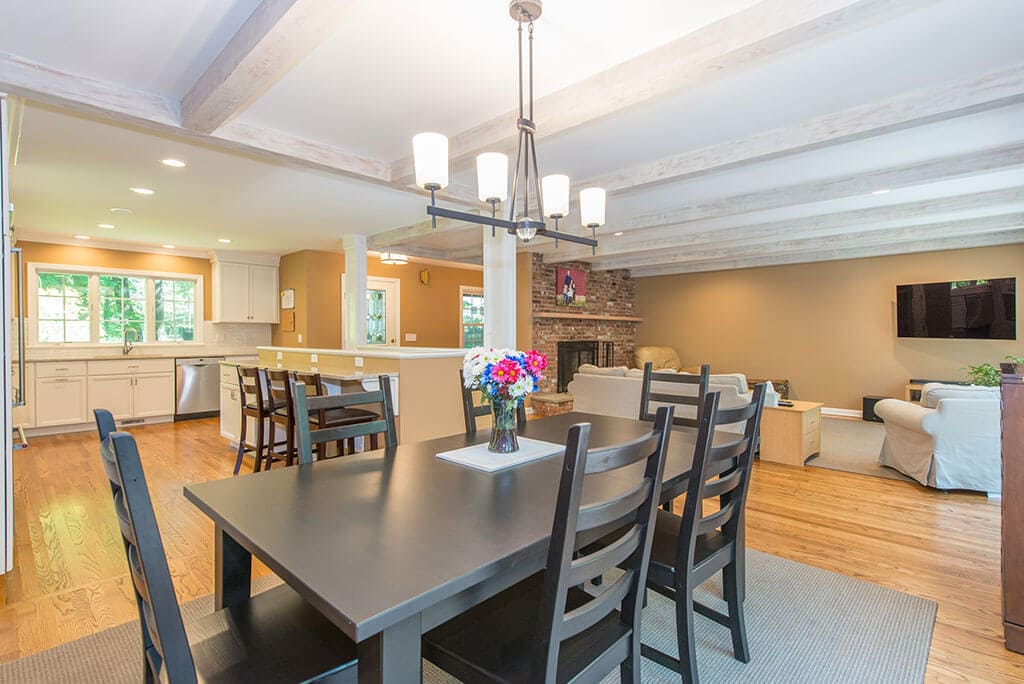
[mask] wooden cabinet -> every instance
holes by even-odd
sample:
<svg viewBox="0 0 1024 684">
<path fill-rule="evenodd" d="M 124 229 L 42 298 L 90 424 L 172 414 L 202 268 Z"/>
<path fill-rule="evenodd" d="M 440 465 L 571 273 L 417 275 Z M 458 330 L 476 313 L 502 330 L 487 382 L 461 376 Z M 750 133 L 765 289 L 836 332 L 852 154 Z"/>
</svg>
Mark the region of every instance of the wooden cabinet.
<svg viewBox="0 0 1024 684">
<path fill-rule="evenodd" d="M 174 414 L 175 408 L 175 377 L 173 373 L 160 373 L 156 374 L 139 374 L 134 376 L 134 385 L 132 394 L 133 408 L 133 417 L 142 418 Z"/>
<path fill-rule="evenodd" d="M 91 361 L 88 365 L 88 397 L 89 409 L 104 408 L 111 411 L 115 419 L 143 418 L 172 415 L 175 408 L 173 360 L 131 360 Z"/>
<path fill-rule="evenodd" d="M 278 268 L 273 266 L 216 261 L 213 265 L 213 299 L 214 307 L 213 322 L 279 323 L 278 288 Z"/>
<path fill-rule="evenodd" d="M 760 456 L 761 460 L 800 466 L 811 456 L 820 451 L 821 409 L 824 404 L 816 402 L 793 401 L 793 407 L 765 407 L 761 424 L 761 437 Z"/>
<path fill-rule="evenodd" d="M 87 398 L 87 384 L 85 376 L 36 377 L 35 392 L 36 416 L 35 427 L 46 427 L 86 423 L 90 420 Z"/>
<path fill-rule="evenodd" d="M 239 438 L 241 408 L 239 394 L 239 389 L 222 382 L 220 389 L 220 431 L 222 436 L 227 438 L 236 446 Z"/>
<path fill-rule="evenodd" d="M 1024 532 L 1024 436 L 1024 375 L 1003 375 L 1002 392 L 1002 548 L 1003 608 L 1005 644 L 1008 649 L 1024 654 Z"/>
</svg>

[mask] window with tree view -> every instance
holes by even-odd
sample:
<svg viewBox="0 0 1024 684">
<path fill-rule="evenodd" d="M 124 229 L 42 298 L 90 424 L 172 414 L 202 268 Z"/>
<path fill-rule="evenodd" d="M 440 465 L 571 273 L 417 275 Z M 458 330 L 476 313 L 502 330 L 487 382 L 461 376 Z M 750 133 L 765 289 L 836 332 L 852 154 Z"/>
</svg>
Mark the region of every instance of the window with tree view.
<svg viewBox="0 0 1024 684">
<path fill-rule="evenodd" d="M 89 281 L 88 275 L 63 273 L 38 272 L 38 340 L 45 343 L 89 342 L 91 333 L 90 324 Z"/>
<path fill-rule="evenodd" d="M 462 319 L 461 323 L 462 345 L 465 348 L 479 347 L 483 345 L 484 303 L 483 291 L 463 289 L 461 293 L 461 305 Z"/>
<path fill-rule="evenodd" d="M 190 341 L 195 339 L 195 282 L 190 280 L 173 280 L 159 279 L 154 281 L 155 321 L 156 341 Z"/>
<path fill-rule="evenodd" d="M 146 278 L 115 275 L 98 275 L 100 306 L 100 329 L 99 333 L 101 342 L 122 342 L 128 331 L 134 331 L 134 341 L 146 341 Z"/>
</svg>

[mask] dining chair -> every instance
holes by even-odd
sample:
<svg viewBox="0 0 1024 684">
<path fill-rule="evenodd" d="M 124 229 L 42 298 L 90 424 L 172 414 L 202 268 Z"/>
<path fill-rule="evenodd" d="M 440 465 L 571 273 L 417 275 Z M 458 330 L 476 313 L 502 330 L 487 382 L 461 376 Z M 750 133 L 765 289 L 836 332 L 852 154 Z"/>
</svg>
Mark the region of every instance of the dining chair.
<svg viewBox="0 0 1024 684">
<path fill-rule="evenodd" d="M 237 373 L 240 397 L 241 415 L 241 423 L 236 461 L 232 473 L 238 475 L 245 454 L 252 452 L 254 457 L 254 472 L 260 472 L 265 458 L 265 429 L 268 423 L 272 405 L 266 391 L 266 387 L 261 378 L 258 369 L 254 367 L 237 366 Z M 248 417 L 255 419 L 256 434 L 253 447 L 247 444 Z"/>
<path fill-rule="evenodd" d="M 463 370 L 459 369 L 459 375 L 465 426 L 467 436 L 476 434 L 477 428 L 476 418 L 491 414 L 492 410 L 489 404 L 478 405 L 474 404 L 474 391 L 466 388 Z M 524 404 L 521 400 L 517 408 L 517 422 L 519 429 L 526 425 L 526 412 Z"/>
<path fill-rule="evenodd" d="M 698 613 L 730 629 L 735 659 L 745 663 L 750 660 L 744 620 L 745 564 L 744 511 L 754 454 L 757 448 L 760 422 L 765 398 L 765 384 L 758 384 L 754 390 L 752 401 L 745 406 L 718 410 L 719 392 L 708 393 L 701 408 L 699 432 L 682 517 L 660 509 L 657 515 L 646 587 L 675 601 L 678 651 L 678 660 L 645 644 L 643 656 L 681 674 L 682 682 L 696 684 L 698 680 L 693 613 Z M 726 614 L 694 601 L 694 589 L 720 572 L 722 576 L 723 594 L 727 607 Z M 714 444 L 715 426 L 743 424 L 743 433 L 730 443 Z M 719 508 L 705 516 L 704 500 L 718 498 Z"/>
<path fill-rule="evenodd" d="M 374 411 L 363 408 L 349 407 L 351 408 L 337 409 L 329 412 L 322 410 L 310 415 L 311 429 L 353 424 L 363 422 L 369 422 L 379 419 L 380 415 Z M 303 383 L 306 387 L 307 398 L 314 396 L 324 396 L 328 393 L 321 376 L 318 372 L 304 372 L 294 371 L 293 376 L 294 381 Z M 339 440 L 336 444 L 337 455 L 342 457 L 346 453 L 345 449 L 346 445 L 349 453 L 355 453 L 356 449 L 355 436 L 343 441 Z M 317 460 L 327 458 L 326 443 L 316 444 Z"/>
<path fill-rule="evenodd" d="M 345 393 L 336 395 L 308 396 L 305 384 L 293 381 L 292 391 L 295 405 L 299 460 L 303 464 L 312 463 L 312 447 L 323 443 L 340 441 L 356 437 L 369 437 L 371 450 L 378 449 L 378 435 L 383 433 L 385 437 L 385 448 L 390 449 L 397 447 L 398 441 L 389 375 L 379 375 L 379 388 L 372 391 Z M 310 428 L 321 410 L 330 415 L 331 411 L 378 404 L 381 412 L 376 420 L 332 425 L 315 429 Z"/>
<path fill-rule="evenodd" d="M 591 426 L 584 422 L 569 429 L 545 569 L 423 635 L 423 657 L 464 682 L 598 682 L 618 665 L 622 682 L 640 682 L 642 586 L 647 570 L 653 527 L 674 407 L 659 408 L 652 431 L 625 444 L 588 450 Z M 596 477 L 616 470 L 622 484 L 611 497 L 585 504 L 582 497 L 586 481 L 610 482 L 608 477 Z M 583 540 L 605 529 L 624 526 L 616 542 L 590 553 L 578 551 Z M 583 584 L 619 566 L 624 571 L 596 596 L 582 589 Z M 634 465 L 643 463 L 642 471 Z"/>
<path fill-rule="evenodd" d="M 204 616 L 184 627 L 136 442 L 130 434 L 115 431 L 112 415 L 105 409 L 95 409 L 94 414 L 101 441 L 101 459 L 112 490 L 114 507 L 125 549 L 140 620 L 143 654 L 144 682 L 168 681 L 172 684 L 193 684 L 199 682 L 237 682 L 318 681 L 357 682 L 356 645 L 284 583 L 239 604 Z M 281 635 L 287 635 L 287 646 L 282 648 Z"/>
<path fill-rule="evenodd" d="M 674 419 L 674 425 L 695 428 L 699 426 L 700 410 L 709 386 L 710 366 L 706 364 L 702 365 L 699 374 L 653 372 L 653 362 L 648 361 L 645 365 L 641 391 L 639 419 L 643 421 L 652 421 L 654 417 L 650 410 L 652 402 L 664 403 L 695 407 L 695 417 L 677 415 Z M 652 382 L 675 383 L 684 386 L 679 393 L 652 392 Z M 663 493 L 663 508 L 667 511 L 673 511 L 673 502 L 683 491 Z M 685 390 L 686 386 L 694 386 L 690 393 Z"/>
</svg>

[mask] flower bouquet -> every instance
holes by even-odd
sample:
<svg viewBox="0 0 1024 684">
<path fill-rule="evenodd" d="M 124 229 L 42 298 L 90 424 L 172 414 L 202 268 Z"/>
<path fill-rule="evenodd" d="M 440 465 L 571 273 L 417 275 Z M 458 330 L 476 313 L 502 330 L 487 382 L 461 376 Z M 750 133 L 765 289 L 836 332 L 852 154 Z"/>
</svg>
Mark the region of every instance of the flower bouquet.
<svg viewBox="0 0 1024 684">
<path fill-rule="evenodd" d="M 548 365 L 547 356 L 534 350 L 523 352 L 514 350 L 476 348 L 470 350 L 465 356 L 463 373 L 466 388 L 481 391 L 492 407 L 493 423 L 489 450 L 498 453 L 510 453 L 518 450 L 516 413 L 526 396 L 537 391 L 539 382 Z"/>
</svg>

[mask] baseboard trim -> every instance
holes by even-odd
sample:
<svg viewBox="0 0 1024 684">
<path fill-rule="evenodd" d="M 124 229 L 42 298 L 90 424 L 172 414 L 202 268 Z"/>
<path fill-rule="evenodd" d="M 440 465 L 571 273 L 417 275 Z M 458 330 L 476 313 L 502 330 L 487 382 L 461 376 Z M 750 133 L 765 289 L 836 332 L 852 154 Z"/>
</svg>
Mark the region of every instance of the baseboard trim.
<svg viewBox="0 0 1024 684">
<path fill-rule="evenodd" d="M 844 417 L 862 419 L 863 416 L 862 411 L 853 409 L 847 409 L 824 407 L 821 410 L 822 414 L 828 416 Z"/>
</svg>

